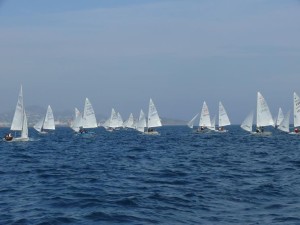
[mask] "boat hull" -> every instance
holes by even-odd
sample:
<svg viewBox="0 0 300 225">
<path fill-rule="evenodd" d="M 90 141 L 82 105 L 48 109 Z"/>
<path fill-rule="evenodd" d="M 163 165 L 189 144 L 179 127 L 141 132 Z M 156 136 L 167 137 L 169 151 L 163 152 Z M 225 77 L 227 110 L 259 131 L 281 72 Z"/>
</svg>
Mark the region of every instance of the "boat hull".
<svg viewBox="0 0 300 225">
<path fill-rule="evenodd" d="M 149 131 L 151 132 L 145 131 L 144 134 L 149 135 L 159 135 L 159 132 L 155 131 Z"/>
<path fill-rule="evenodd" d="M 272 134 L 272 132 L 265 131 L 263 132 L 252 132 L 253 135 L 258 136 L 271 136 Z"/>
<path fill-rule="evenodd" d="M 4 138 L 3 139 L 4 141 L 9 142 L 20 142 L 29 141 L 29 138 L 17 137 L 19 138 L 13 138 L 9 140 Z"/>
</svg>

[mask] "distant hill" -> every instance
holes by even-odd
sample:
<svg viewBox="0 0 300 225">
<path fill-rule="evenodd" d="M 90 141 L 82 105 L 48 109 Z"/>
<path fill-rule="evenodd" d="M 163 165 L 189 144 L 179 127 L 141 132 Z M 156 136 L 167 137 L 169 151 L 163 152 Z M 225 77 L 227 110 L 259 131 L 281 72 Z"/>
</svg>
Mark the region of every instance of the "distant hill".
<svg viewBox="0 0 300 225">
<path fill-rule="evenodd" d="M 161 119 L 162 125 L 186 125 L 187 123 L 186 121 L 177 119 L 174 119 L 162 117 Z"/>
<path fill-rule="evenodd" d="M 46 108 L 39 106 L 36 105 L 26 106 L 26 112 L 28 119 L 28 125 L 31 127 L 39 120 L 44 116 L 46 112 Z M 63 110 L 61 111 L 53 110 L 56 125 L 63 126 L 69 126 L 70 123 L 73 118 L 74 114 L 74 110 Z M 13 110 L 1 113 L 0 114 L 0 127 L 10 127 L 14 113 L 14 108 Z M 177 119 L 174 119 L 163 117 L 161 119 L 163 125 L 186 125 L 186 121 Z M 102 114 L 96 114 L 97 121 L 102 123 L 109 117 Z"/>
</svg>

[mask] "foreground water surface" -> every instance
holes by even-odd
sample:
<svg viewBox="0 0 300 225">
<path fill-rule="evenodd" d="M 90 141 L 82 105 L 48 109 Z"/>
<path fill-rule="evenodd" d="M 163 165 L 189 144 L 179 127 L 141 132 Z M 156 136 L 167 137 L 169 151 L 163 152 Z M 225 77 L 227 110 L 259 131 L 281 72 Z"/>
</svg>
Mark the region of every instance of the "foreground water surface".
<svg viewBox="0 0 300 225">
<path fill-rule="evenodd" d="M 257 137 L 246 133 L 237 126 L 229 126 L 229 133 L 196 134 L 184 126 L 172 126 L 159 128 L 161 135 L 157 136 L 142 135 L 130 130 L 126 131 L 107 132 L 99 127 L 93 136 L 77 136 L 68 128 L 59 128 L 52 134 L 40 135 L 30 128 L 31 141 L 22 143 L 12 143 L 0 142 L 1 155 L 0 160 L 0 224 L 174 224 L 300 224 L 300 135 L 287 135 L 274 130 L 271 137 Z M 4 136 L 8 129 L 0 128 L 0 135 Z"/>
</svg>

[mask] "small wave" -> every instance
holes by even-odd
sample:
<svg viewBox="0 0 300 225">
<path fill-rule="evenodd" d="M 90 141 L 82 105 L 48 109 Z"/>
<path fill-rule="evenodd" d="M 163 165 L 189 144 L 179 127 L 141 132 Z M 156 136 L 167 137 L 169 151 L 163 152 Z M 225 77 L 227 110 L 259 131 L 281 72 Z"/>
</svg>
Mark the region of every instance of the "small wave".
<svg viewBox="0 0 300 225">
<path fill-rule="evenodd" d="M 71 224 L 71 223 L 73 224 L 77 222 L 78 222 L 78 220 L 74 218 L 68 217 L 56 217 L 52 218 L 47 218 L 42 220 L 45 220 L 37 224 L 40 225 L 54 225 L 67 224 Z M 26 223 L 21 223 L 24 224 L 28 224 Z"/>
<path fill-rule="evenodd" d="M 93 212 L 85 216 L 85 218 L 94 221 L 102 221 L 118 223 L 127 223 L 139 221 L 152 221 L 150 222 L 155 223 L 158 221 L 153 220 L 145 219 L 134 216 L 125 215 L 116 213 L 110 214 L 102 212 Z"/>
<path fill-rule="evenodd" d="M 266 205 L 265 209 L 280 209 L 284 207 L 284 205 L 280 204 L 272 204 L 267 206 Z"/>
<path fill-rule="evenodd" d="M 116 204 L 124 206 L 137 207 L 138 205 L 136 202 L 136 198 L 132 197 L 130 199 L 130 197 L 128 198 L 124 198 L 120 200 L 114 202 L 116 203 Z"/>
<path fill-rule="evenodd" d="M 300 217 L 281 217 L 273 219 L 274 222 L 300 222 Z"/>
</svg>

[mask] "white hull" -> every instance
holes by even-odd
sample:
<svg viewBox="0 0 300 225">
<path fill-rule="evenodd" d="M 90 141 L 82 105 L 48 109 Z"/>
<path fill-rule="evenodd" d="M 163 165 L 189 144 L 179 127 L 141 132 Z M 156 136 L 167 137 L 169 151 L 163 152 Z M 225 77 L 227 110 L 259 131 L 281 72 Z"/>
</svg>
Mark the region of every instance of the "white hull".
<svg viewBox="0 0 300 225">
<path fill-rule="evenodd" d="M 208 133 L 212 131 L 213 130 L 207 129 L 201 130 L 197 129 L 196 131 L 195 129 L 195 132 L 200 134 L 203 133 Z"/>
<path fill-rule="evenodd" d="M 5 140 L 7 139 L 3 138 L 3 141 L 10 142 L 18 142 L 29 141 L 29 138 L 25 138 L 19 137 L 18 138 L 14 138 L 11 140 Z"/>
<path fill-rule="evenodd" d="M 300 132 L 296 133 L 297 132 L 291 132 L 288 134 L 295 135 L 300 135 Z"/>
<path fill-rule="evenodd" d="M 229 131 L 227 130 L 215 130 L 215 132 L 221 133 L 225 133 Z"/>
<path fill-rule="evenodd" d="M 149 135 L 159 135 L 159 132 L 155 131 L 149 131 L 151 132 L 145 131 L 144 134 Z"/>
<path fill-rule="evenodd" d="M 272 132 L 265 131 L 263 132 L 252 132 L 253 135 L 260 136 L 271 136 L 272 134 Z"/>
</svg>

